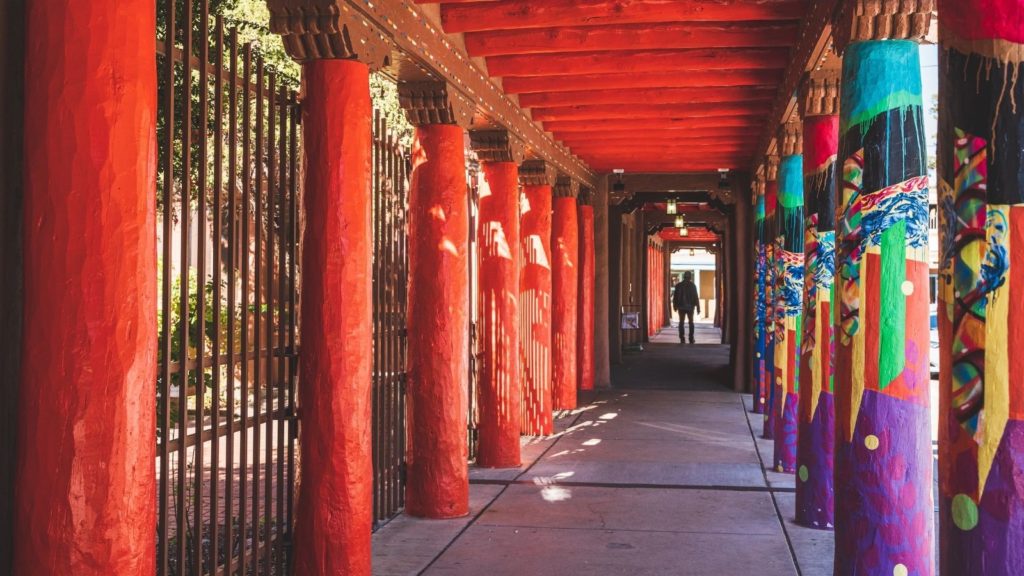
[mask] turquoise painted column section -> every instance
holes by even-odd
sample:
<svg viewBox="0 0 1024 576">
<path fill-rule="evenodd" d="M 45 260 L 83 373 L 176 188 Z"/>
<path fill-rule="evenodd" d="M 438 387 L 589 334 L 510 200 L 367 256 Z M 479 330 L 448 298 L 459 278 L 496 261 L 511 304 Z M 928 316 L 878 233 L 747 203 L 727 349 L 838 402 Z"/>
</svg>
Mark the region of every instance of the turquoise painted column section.
<svg viewBox="0 0 1024 576">
<path fill-rule="evenodd" d="M 775 421 L 773 465 L 778 472 L 794 473 L 796 469 L 798 402 L 798 378 L 804 275 L 803 155 L 786 155 L 780 161 L 778 185 L 778 207 L 776 213 L 777 238 L 775 255 L 776 269 L 775 311 L 774 412 Z"/>
</svg>

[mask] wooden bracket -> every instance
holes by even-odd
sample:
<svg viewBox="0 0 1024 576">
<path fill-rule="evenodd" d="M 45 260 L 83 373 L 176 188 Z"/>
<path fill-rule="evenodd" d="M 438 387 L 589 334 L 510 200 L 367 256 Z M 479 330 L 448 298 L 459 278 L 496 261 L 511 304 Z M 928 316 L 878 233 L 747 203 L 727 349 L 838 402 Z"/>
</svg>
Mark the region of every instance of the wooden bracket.
<svg viewBox="0 0 1024 576">
<path fill-rule="evenodd" d="M 284 47 L 289 56 L 300 62 L 321 59 L 356 59 L 368 65 L 372 71 L 390 65 L 391 39 L 364 19 L 344 2 L 333 0 L 266 0 L 270 15 L 270 30 L 281 36 Z"/>
<path fill-rule="evenodd" d="M 847 0 L 842 6 L 835 20 L 833 32 L 837 51 L 841 54 L 850 43 L 873 40 L 910 40 L 920 42 L 927 37 L 935 5 L 934 0 Z"/>
<path fill-rule="evenodd" d="M 522 141 L 506 130 L 474 130 L 469 133 L 471 147 L 481 162 L 514 162 L 521 165 L 525 157 L 525 148 Z"/>
<path fill-rule="evenodd" d="M 554 166 L 543 160 L 531 159 L 523 162 L 519 168 L 519 177 L 521 185 L 528 186 L 533 186 L 546 185 L 551 186 L 555 184 L 557 172 Z"/>
<path fill-rule="evenodd" d="M 448 83 L 441 81 L 434 82 L 402 82 L 398 83 L 399 102 L 411 124 L 418 126 L 440 124 L 452 124 L 468 128 L 472 120 L 472 111 L 473 105 L 458 92 L 450 89 Z"/>
</svg>

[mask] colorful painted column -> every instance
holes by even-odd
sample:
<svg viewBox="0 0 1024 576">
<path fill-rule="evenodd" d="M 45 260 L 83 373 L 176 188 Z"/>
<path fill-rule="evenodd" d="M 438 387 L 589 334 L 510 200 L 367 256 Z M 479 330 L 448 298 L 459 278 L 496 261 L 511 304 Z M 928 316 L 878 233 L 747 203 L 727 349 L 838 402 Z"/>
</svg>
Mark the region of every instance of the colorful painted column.
<svg viewBox="0 0 1024 576">
<path fill-rule="evenodd" d="M 933 516 L 928 344 L 928 177 L 922 114 L 921 81 L 917 41 L 926 33 L 930 14 L 878 14 L 879 10 L 898 9 L 897 4 L 852 2 L 837 24 L 837 46 L 844 51 L 841 85 L 840 155 L 842 174 L 837 209 L 836 290 L 839 308 L 836 317 L 835 373 L 836 419 L 835 477 L 836 522 L 835 575 L 902 574 L 930 576 L 934 573 Z M 878 40 L 890 33 L 906 33 L 905 39 Z M 873 28 L 886 22 L 887 32 Z"/>
<path fill-rule="evenodd" d="M 520 181 L 523 187 L 521 203 L 521 261 L 519 301 L 520 321 L 519 357 L 522 388 L 522 434 L 530 436 L 545 436 L 553 433 L 551 371 L 552 348 L 551 315 L 551 291 L 552 287 L 551 264 L 552 186 L 555 177 L 552 167 L 543 161 L 526 160 L 520 168 Z"/>
<path fill-rule="evenodd" d="M 590 190 L 581 190 L 579 210 L 579 262 L 580 268 L 578 292 L 579 296 L 578 315 L 578 389 L 583 390 L 593 390 L 595 385 L 594 336 L 595 280 L 595 240 L 593 194 Z"/>
<path fill-rule="evenodd" d="M 776 213 L 778 201 L 778 156 L 772 156 L 767 159 L 766 166 L 765 209 L 764 230 L 765 242 L 764 246 L 765 254 L 765 287 L 764 292 L 765 316 L 764 325 L 765 329 L 764 378 L 763 382 L 766 399 L 766 408 L 764 414 L 763 439 L 774 439 L 776 421 L 775 412 L 775 343 L 776 339 L 775 320 L 776 307 L 775 302 L 777 271 L 776 257 L 777 247 L 777 230 Z"/>
<path fill-rule="evenodd" d="M 352 203 L 345 199 L 368 193 L 371 175 L 369 67 L 356 60 L 328 59 L 310 61 L 303 66 L 306 93 L 303 108 L 303 144 L 307 168 L 305 173 L 302 301 L 300 391 L 302 401 L 301 484 L 296 515 L 295 569 L 309 574 L 370 573 L 370 539 L 364 526 L 372 522 L 371 396 L 372 364 L 372 338 L 363 327 L 371 323 L 372 229 L 369 203 Z"/>
<path fill-rule="evenodd" d="M 769 395 L 766 380 L 766 300 L 766 261 L 765 188 L 766 184 L 763 175 L 759 175 L 753 186 L 754 198 L 754 235 L 755 245 L 754 254 L 755 258 L 754 269 L 755 302 L 754 311 L 754 352 L 753 397 L 753 413 L 764 414 Z"/>
<path fill-rule="evenodd" d="M 1024 0 L 943 0 L 938 3 L 943 16 L 940 22 L 940 120 L 938 149 L 941 268 L 938 314 L 941 348 L 939 435 L 941 573 L 968 576 L 994 574 L 1024 574 L 1024 291 L 1024 64 Z"/>
<path fill-rule="evenodd" d="M 156 482 L 155 477 L 155 401 L 157 334 L 155 137 L 157 85 L 154 62 L 155 4 L 138 0 L 27 2 L 26 23 L 24 138 L 24 283 L 21 382 L 17 429 L 18 455 L 15 477 L 14 527 L 14 574 L 49 576 L 129 574 L 150 575 L 155 571 Z"/>
<path fill-rule="evenodd" d="M 577 291 L 579 279 L 579 236 L 577 206 L 578 184 L 566 177 L 560 177 L 554 188 L 552 223 L 552 300 L 553 304 L 552 323 L 552 389 L 554 410 L 571 410 L 577 407 Z"/>
<path fill-rule="evenodd" d="M 834 525 L 834 500 L 833 477 L 834 448 L 833 349 L 832 295 L 835 264 L 835 166 L 838 149 L 839 122 L 838 107 L 839 70 L 815 71 L 804 80 L 799 101 L 803 118 L 805 248 L 803 333 L 800 351 L 799 396 L 796 501 L 796 523 L 812 528 L 831 529 Z"/>
<path fill-rule="evenodd" d="M 520 466 L 521 394 L 520 371 L 518 355 L 519 325 L 519 192 L 517 156 L 521 161 L 521 145 L 511 142 L 508 131 L 473 131 L 470 141 L 480 161 L 484 178 L 479 192 L 477 233 L 479 258 L 478 287 L 480 364 L 478 368 L 479 410 L 477 465 L 482 467 L 503 468 Z"/>
<path fill-rule="evenodd" d="M 468 348 L 468 192 L 466 184 L 463 129 L 456 122 L 445 84 L 398 85 L 402 103 L 433 104 L 435 109 L 409 108 L 405 109 L 416 128 L 413 150 L 409 208 L 409 260 L 408 339 L 409 372 L 407 422 L 408 429 L 406 510 L 410 515 L 431 518 L 451 518 L 468 514 L 468 453 L 467 424 Z"/>
<path fill-rule="evenodd" d="M 797 118 L 781 127 L 778 141 L 782 152 L 778 175 L 778 204 L 776 215 L 777 222 L 775 315 L 774 412 L 775 419 L 773 464 L 777 472 L 796 473 L 798 403 L 799 353 L 801 347 L 804 271 L 804 238 L 802 126 Z"/>
</svg>

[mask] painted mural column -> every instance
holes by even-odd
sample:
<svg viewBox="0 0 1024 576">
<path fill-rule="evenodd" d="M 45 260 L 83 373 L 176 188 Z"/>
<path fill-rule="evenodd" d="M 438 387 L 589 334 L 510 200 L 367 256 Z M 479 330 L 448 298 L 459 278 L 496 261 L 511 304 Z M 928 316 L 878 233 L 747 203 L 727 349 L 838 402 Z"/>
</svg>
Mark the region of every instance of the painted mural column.
<svg viewBox="0 0 1024 576">
<path fill-rule="evenodd" d="M 754 240 L 755 244 L 754 283 L 755 288 L 754 327 L 753 413 L 760 414 L 765 412 L 769 395 L 766 380 L 766 300 L 766 255 L 765 198 L 766 183 L 762 172 L 752 185 L 754 208 Z"/>
<path fill-rule="evenodd" d="M 479 409 L 477 466 L 494 468 L 517 467 L 521 462 L 520 440 L 521 420 L 521 388 L 518 352 L 519 330 L 519 280 L 520 202 L 518 164 L 522 161 L 523 151 L 518 141 L 505 130 L 471 131 L 471 145 L 480 161 L 484 179 L 479 193 L 477 234 L 479 265 L 478 299 L 481 361 L 478 369 Z"/>
<path fill-rule="evenodd" d="M 522 434 L 530 436 L 544 436 L 553 433 L 551 370 L 552 350 L 551 313 L 551 293 L 552 287 L 551 264 L 552 189 L 555 177 L 552 166 L 540 160 L 527 160 L 521 166 L 519 172 L 523 189 L 521 201 L 519 319 L 520 317 L 519 346 L 520 376 L 522 391 Z"/>
<path fill-rule="evenodd" d="M 577 373 L 579 390 L 593 390 L 595 386 L 594 331 L 595 287 L 595 238 L 594 201 L 593 192 L 588 189 L 581 189 L 579 199 L 579 271 L 578 294 L 578 364 Z"/>
<path fill-rule="evenodd" d="M 835 425 L 832 378 L 833 370 L 832 356 L 833 346 L 832 297 L 835 262 L 835 166 L 838 149 L 839 123 L 838 110 L 839 70 L 814 71 L 802 83 L 799 102 L 804 123 L 803 132 L 804 171 L 805 249 L 803 332 L 800 350 L 798 443 L 797 453 L 796 522 L 812 528 L 831 529 L 834 525 L 834 499 L 833 476 Z"/>
<path fill-rule="evenodd" d="M 154 384 L 156 380 L 157 310 L 155 223 L 157 81 L 153 58 L 156 16 L 154 3 L 140 0 L 99 0 L 89 3 L 67 1 L 27 2 L 25 67 L 24 148 L 24 283 L 21 382 L 17 429 L 18 455 L 15 477 L 14 527 L 14 573 L 44 575 L 154 574 L 156 513 Z"/>
<path fill-rule="evenodd" d="M 577 318 L 579 270 L 579 239 L 577 197 L 580 186 L 569 177 L 558 177 L 554 190 L 551 236 L 552 256 L 552 389 L 554 410 L 575 410 L 577 403 Z"/>
<path fill-rule="evenodd" d="M 794 118 L 780 129 L 778 140 L 782 154 L 778 175 L 778 196 L 775 262 L 776 266 L 775 301 L 775 347 L 773 412 L 775 416 L 774 445 L 774 466 L 777 472 L 796 473 L 799 360 L 800 342 L 802 334 L 802 321 L 804 262 L 803 157 L 802 126 L 798 118 Z"/>
<path fill-rule="evenodd" d="M 409 204 L 409 238 L 408 351 L 409 367 L 407 423 L 408 429 L 406 510 L 410 515 L 431 518 L 450 518 L 468 514 L 467 417 L 468 353 L 468 194 L 465 171 L 464 132 L 456 122 L 464 118 L 463 107 L 444 83 L 399 83 L 400 101 L 416 131 L 412 154 L 412 169 Z"/>
<path fill-rule="evenodd" d="M 941 348 L 939 435 L 941 573 L 969 575 L 1024 573 L 1024 294 L 1024 15 L 1023 0 L 941 0 L 940 32 L 940 120 L 938 149 L 941 264 L 938 314 Z"/>
<path fill-rule="evenodd" d="M 836 413 L 835 484 L 836 518 L 835 574 L 906 574 L 930 576 L 934 573 L 932 466 L 929 396 L 928 285 L 928 176 L 922 113 L 922 90 L 917 41 L 927 34 L 932 2 L 920 1 L 921 13 L 892 13 L 907 8 L 907 3 L 883 3 L 860 0 L 846 5 L 835 26 L 836 46 L 843 53 L 839 157 L 842 170 L 837 202 L 835 290 L 839 308 L 835 317 L 835 389 Z"/>
<path fill-rule="evenodd" d="M 779 160 L 778 156 L 768 156 L 766 160 L 766 181 L 764 199 L 765 210 L 764 227 L 765 272 L 764 277 L 765 284 L 763 298 L 765 307 L 764 322 L 764 393 L 766 397 L 763 435 L 764 439 L 773 439 L 775 434 L 776 417 L 775 410 L 775 345 L 776 341 L 775 318 L 776 307 L 775 303 L 777 271 L 776 255 L 777 251 L 777 226 L 776 215 L 778 200 L 778 174 Z"/>
</svg>

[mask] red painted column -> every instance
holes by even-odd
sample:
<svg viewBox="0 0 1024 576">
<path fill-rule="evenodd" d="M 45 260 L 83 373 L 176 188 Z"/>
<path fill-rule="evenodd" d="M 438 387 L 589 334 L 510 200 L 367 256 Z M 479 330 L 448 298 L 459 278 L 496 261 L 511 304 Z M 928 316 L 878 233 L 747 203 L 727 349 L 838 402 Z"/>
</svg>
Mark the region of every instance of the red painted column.
<svg viewBox="0 0 1024 576">
<path fill-rule="evenodd" d="M 579 209 L 579 256 L 580 270 L 578 288 L 578 336 L 577 340 L 578 356 L 578 389 L 583 390 L 594 390 L 594 373 L 595 367 L 594 354 L 595 257 L 594 244 L 594 207 L 589 204 L 580 204 Z"/>
<path fill-rule="evenodd" d="M 408 304 L 409 385 L 408 390 L 407 512 L 415 517 L 450 518 L 468 514 L 467 415 L 468 358 L 468 195 L 465 172 L 464 133 L 458 125 L 432 124 L 416 127 L 409 206 L 409 256 L 410 270 Z"/>
<path fill-rule="evenodd" d="M 519 233 L 519 208 L 518 167 L 515 162 L 482 162 L 485 185 L 481 188 L 478 219 L 479 273 L 479 308 L 482 360 L 479 376 L 479 437 L 477 465 L 484 467 L 515 467 L 520 465 L 521 394 L 518 355 L 519 329 L 518 325 L 519 273 L 518 253 Z"/>
<path fill-rule="evenodd" d="M 520 313 L 520 341 L 521 377 L 523 393 L 523 411 L 522 434 L 534 436 L 550 435 L 553 431 L 551 368 L 552 349 L 551 314 L 551 289 L 552 285 L 551 266 L 552 189 L 549 184 L 535 185 L 526 184 L 523 188 L 523 202 L 521 208 L 521 260 L 519 309 Z"/>
<path fill-rule="evenodd" d="M 155 231 L 155 124 L 156 120 L 155 9 L 153 2 L 134 0 L 28 2 L 26 17 L 24 176 L 24 318 L 16 480 L 14 572 L 19 575 L 78 576 L 155 573 L 155 390 L 157 345 Z"/>
<path fill-rule="evenodd" d="M 552 295 L 553 305 L 552 324 L 553 410 L 568 410 L 576 408 L 577 364 L 577 295 L 579 270 L 578 261 L 579 252 L 578 239 L 577 202 L 573 195 L 559 196 L 553 200 L 552 231 Z M 564 188 L 559 184 L 558 189 Z"/>
<path fill-rule="evenodd" d="M 372 324 L 371 279 L 372 229 L 370 203 L 351 199 L 368 198 L 371 173 L 371 107 L 367 65 L 351 60 L 315 60 L 304 65 L 303 135 L 306 161 L 302 271 L 300 383 L 301 415 L 301 482 L 296 514 L 295 575 L 371 574 L 369 527 L 372 523 L 371 396 L 372 364 L 372 336 L 366 328 Z"/>
</svg>

